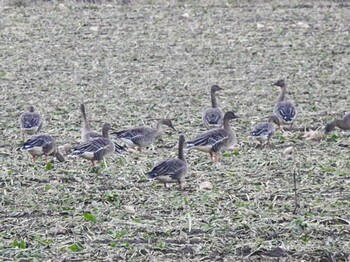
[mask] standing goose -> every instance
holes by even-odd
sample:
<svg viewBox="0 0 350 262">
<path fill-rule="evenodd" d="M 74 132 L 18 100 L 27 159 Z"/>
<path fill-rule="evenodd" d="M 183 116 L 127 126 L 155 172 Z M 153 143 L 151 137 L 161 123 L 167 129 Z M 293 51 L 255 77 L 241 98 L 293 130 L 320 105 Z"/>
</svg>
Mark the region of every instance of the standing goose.
<svg viewBox="0 0 350 262">
<path fill-rule="evenodd" d="M 205 152 L 209 153 L 212 161 L 218 161 L 220 152 L 228 148 L 237 143 L 236 135 L 230 126 L 230 120 L 238 118 L 233 111 L 229 111 L 224 114 L 223 128 L 218 128 L 209 130 L 201 134 L 192 140 L 187 142 L 186 149 L 196 149 Z"/>
<path fill-rule="evenodd" d="M 154 143 L 156 139 L 158 139 L 163 133 L 162 125 L 165 125 L 175 130 L 172 123 L 170 119 L 162 119 L 160 120 L 159 120 L 155 129 L 148 127 L 143 126 L 141 127 L 130 128 L 122 131 L 115 132 L 111 133 L 114 134 L 129 147 L 136 147 L 140 152 L 143 147 L 144 147 L 148 146 Z"/>
<path fill-rule="evenodd" d="M 109 135 L 108 134 L 111 129 L 111 125 L 107 123 L 103 125 L 102 132 L 102 136 L 81 144 L 73 148 L 73 152 L 70 154 L 73 156 L 79 156 L 86 159 L 91 161 L 93 166 L 95 166 L 95 162 L 99 162 L 105 158 L 106 157 L 112 154 L 115 150 L 115 145 L 113 141 L 109 139 Z"/>
<path fill-rule="evenodd" d="M 252 132 L 251 131 L 251 135 L 255 138 L 260 142 L 261 146 L 268 146 L 271 138 L 272 137 L 274 136 L 276 129 L 274 124 L 278 125 L 279 127 L 279 121 L 277 117 L 273 115 L 269 117 L 268 122 L 261 123 L 255 126 Z"/>
<path fill-rule="evenodd" d="M 81 103 L 80 108 L 82 115 L 82 137 L 81 139 L 83 143 L 86 142 L 88 142 L 94 139 L 103 137 L 102 135 L 96 132 L 92 131 L 91 130 L 87 118 L 84 104 L 82 104 Z M 115 146 L 115 151 L 117 154 L 121 154 L 124 150 L 125 152 L 125 148 L 114 142 Z"/>
<path fill-rule="evenodd" d="M 221 87 L 217 85 L 213 85 L 211 88 L 211 100 L 212 108 L 209 108 L 204 111 L 202 119 L 203 123 L 206 127 L 208 129 L 216 128 L 220 128 L 222 126 L 223 122 L 223 118 L 224 114 L 222 110 L 217 106 L 216 92 L 222 90 L 222 88 Z"/>
<path fill-rule="evenodd" d="M 184 146 L 185 139 L 184 135 L 179 135 L 178 154 L 178 158 L 172 158 L 164 161 L 157 165 L 149 172 L 147 174 L 151 179 L 155 179 L 164 184 L 165 188 L 167 183 L 178 183 L 182 191 L 183 187 L 183 182 L 187 173 L 188 169 L 188 165 L 185 157 L 183 148 Z"/>
<path fill-rule="evenodd" d="M 28 111 L 21 114 L 19 119 L 23 140 L 25 134 L 29 135 L 33 135 L 40 131 L 41 127 L 42 129 L 42 124 L 43 124 L 41 115 L 35 111 L 33 106 L 29 106 Z"/>
<path fill-rule="evenodd" d="M 331 131 L 335 129 L 335 127 L 338 127 L 343 130 L 350 130 L 350 113 L 348 113 L 342 118 L 344 119 L 338 119 L 333 121 L 329 123 L 325 126 L 325 131 L 324 129 L 325 134 L 327 134 L 331 132 Z"/>
<path fill-rule="evenodd" d="M 36 157 L 43 156 L 44 154 L 46 162 L 48 162 L 48 157 L 49 155 L 53 155 L 61 162 L 65 161 L 65 160 L 61 153 L 57 149 L 55 141 L 53 137 L 49 135 L 44 134 L 42 135 L 38 135 L 31 138 L 24 143 L 21 149 L 21 151 L 28 151 L 32 156 L 34 163 L 36 159 Z"/>
<path fill-rule="evenodd" d="M 294 104 L 290 101 L 285 101 L 286 88 L 285 79 L 281 79 L 271 85 L 279 86 L 281 90 L 277 100 L 277 102 L 273 110 L 273 112 L 276 116 L 281 124 L 289 124 L 291 127 L 293 123 L 297 116 L 297 110 Z"/>
</svg>

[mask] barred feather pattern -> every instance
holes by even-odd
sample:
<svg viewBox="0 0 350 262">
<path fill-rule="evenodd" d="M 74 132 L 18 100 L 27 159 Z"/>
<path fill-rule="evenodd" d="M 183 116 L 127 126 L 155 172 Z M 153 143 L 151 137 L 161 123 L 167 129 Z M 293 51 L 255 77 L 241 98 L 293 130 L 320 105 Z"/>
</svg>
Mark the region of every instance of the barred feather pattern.
<svg viewBox="0 0 350 262">
<path fill-rule="evenodd" d="M 281 101 L 279 102 L 278 102 L 273 111 L 273 112 L 278 118 L 282 123 L 289 124 L 293 123 L 297 115 L 297 111 L 293 103 L 292 103 L 288 101 Z"/>
<path fill-rule="evenodd" d="M 218 128 L 222 126 L 223 122 L 224 113 L 223 112 L 220 108 L 210 108 L 206 110 L 203 115 L 203 119 L 202 119 L 204 124 L 208 129 L 213 128 Z"/>
<path fill-rule="evenodd" d="M 252 136 L 255 137 L 266 137 L 266 139 L 267 139 L 271 138 L 274 134 L 275 132 L 275 128 L 274 124 L 267 122 L 265 123 L 263 123 L 256 125 L 254 129 L 251 133 Z"/>
<path fill-rule="evenodd" d="M 215 153 L 220 151 L 223 147 L 225 143 L 229 136 L 228 132 L 224 129 L 215 129 L 204 132 L 200 135 L 194 139 L 190 141 L 187 142 L 187 144 L 186 148 L 189 149 L 197 147 L 204 146 L 211 147 L 211 151 L 215 152 Z"/>
<path fill-rule="evenodd" d="M 54 152 L 55 148 L 55 142 L 53 138 L 49 135 L 40 135 L 33 137 L 26 141 L 23 145 L 21 149 L 23 151 L 29 151 L 33 150 L 37 148 L 41 148 L 41 154 L 43 154 L 48 155 Z"/>
<path fill-rule="evenodd" d="M 168 176 L 173 180 L 181 180 L 182 175 L 187 172 L 187 166 L 185 162 L 183 160 L 179 159 L 169 159 L 167 160 L 162 162 L 156 166 L 149 172 L 147 174 L 151 179 L 163 176 Z"/>
<path fill-rule="evenodd" d="M 42 120 L 40 114 L 39 114 L 35 112 L 24 112 L 20 117 L 20 121 L 21 129 L 29 134 L 34 134 L 38 132 L 41 129 L 42 125 Z"/>
<path fill-rule="evenodd" d="M 111 134 L 116 134 L 118 138 L 125 142 L 126 143 L 130 146 L 134 146 L 143 147 L 147 146 L 151 144 L 155 141 L 156 137 L 153 135 L 157 132 L 154 129 L 146 127 L 136 127 L 138 128 L 134 128 L 121 131 Z M 132 143 L 133 144 L 128 143 L 127 141 L 131 141 Z"/>
<path fill-rule="evenodd" d="M 81 144 L 74 148 L 73 149 L 72 155 L 82 156 L 83 158 L 84 154 L 89 153 L 93 154 L 93 160 L 101 161 L 103 158 L 107 156 L 110 152 L 114 152 L 115 148 L 114 147 L 114 143 L 112 142 L 107 138 L 101 137 L 85 143 Z"/>
</svg>

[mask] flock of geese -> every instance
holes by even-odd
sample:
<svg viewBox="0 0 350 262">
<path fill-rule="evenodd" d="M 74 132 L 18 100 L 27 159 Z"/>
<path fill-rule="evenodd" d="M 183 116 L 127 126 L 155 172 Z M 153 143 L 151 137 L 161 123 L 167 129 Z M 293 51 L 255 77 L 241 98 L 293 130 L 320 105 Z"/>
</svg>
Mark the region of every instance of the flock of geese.
<svg viewBox="0 0 350 262">
<path fill-rule="evenodd" d="M 125 130 L 114 132 L 110 124 L 105 123 L 102 128 L 102 134 L 91 131 L 87 118 L 84 104 L 81 104 L 80 108 L 82 115 L 82 132 L 81 137 L 82 143 L 72 148 L 69 144 L 61 147 L 57 147 L 54 138 L 47 134 L 34 135 L 41 130 L 43 123 L 41 115 L 35 111 L 33 106 L 29 107 L 28 111 L 20 115 L 20 126 L 24 141 L 26 135 L 32 136 L 23 144 L 21 150 L 30 152 L 35 162 L 36 157 L 44 156 L 47 163 L 49 155 L 53 155 L 60 161 L 64 161 L 64 155 L 78 156 L 91 161 L 92 165 L 103 160 L 114 153 L 120 154 L 127 149 L 113 141 L 109 136 L 110 134 L 124 143 L 129 148 L 134 148 L 140 151 L 144 148 L 151 145 L 162 135 L 164 126 L 175 129 L 170 119 L 163 119 L 159 120 L 155 128 L 145 127 L 145 126 L 130 128 Z M 230 125 L 230 121 L 239 117 L 232 111 L 228 111 L 224 113 L 218 106 L 216 95 L 222 88 L 214 84 L 211 88 L 211 101 L 212 107 L 204 111 L 202 120 L 203 124 L 208 130 L 200 134 L 193 139 L 186 142 L 184 135 L 179 135 L 178 146 L 178 158 L 174 158 L 168 159 L 158 164 L 147 174 L 151 179 L 155 179 L 167 186 L 167 183 L 178 183 L 181 189 L 183 189 L 183 183 L 188 170 L 188 166 L 183 149 L 194 149 L 208 153 L 212 161 L 219 161 L 221 152 L 235 148 L 237 141 L 236 135 Z M 263 147 L 269 146 L 270 140 L 274 135 L 276 131 L 276 126 L 282 129 L 282 126 L 289 126 L 289 130 L 293 130 L 293 123 L 297 116 L 297 110 L 295 106 L 291 101 L 285 100 L 286 90 L 286 82 L 282 79 L 272 84 L 281 88 L 280 92 L 275 106 L 273 110 L 273 114 L 269 117 L 267 122 L 256 125 L 251 132 L 251 136 L 257 139 Z M 350 130 L 350 112 L 344 118 L 335 120 L 325 126 L 324 135 L 338 127 L 344 130 Z"/>
</svg>

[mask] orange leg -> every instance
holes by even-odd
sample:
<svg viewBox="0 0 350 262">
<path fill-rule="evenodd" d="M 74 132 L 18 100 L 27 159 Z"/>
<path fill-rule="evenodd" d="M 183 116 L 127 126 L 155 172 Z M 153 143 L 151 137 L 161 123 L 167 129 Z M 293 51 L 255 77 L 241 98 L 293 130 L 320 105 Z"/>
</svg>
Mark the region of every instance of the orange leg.
<svg viewBox="0 0 350 262">
<path fill-rule="evenodd" d="M 213 152 L 210 152 L 210 157 L 213 162 L 218 162 L 219 160 L 219 155 Z"/>
<path fill-rule="evenodd" d="M 32 161 L 35 162 L 36 162 L 36 156 L 32 156 Z"/>
</svg>

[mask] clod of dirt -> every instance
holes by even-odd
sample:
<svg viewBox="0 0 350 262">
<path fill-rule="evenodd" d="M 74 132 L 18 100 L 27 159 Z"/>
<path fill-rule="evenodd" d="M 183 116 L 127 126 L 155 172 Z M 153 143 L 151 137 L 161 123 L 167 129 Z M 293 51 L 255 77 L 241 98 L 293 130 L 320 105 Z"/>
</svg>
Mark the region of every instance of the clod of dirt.
<svg viewBox="0 0 350 262">
<path fill-rule="evenodd" d="M 124 210 L 125 210 L 130 213 L 135 213 L 136 211 L 134 207 L 130 205 L 125 205 L 123 206 Z"/>
<path fill-rule="evenodd" d="M 212 190 L 213 188 L 213 186 L 211 182 L 207 181 L 204 181 L 200 184 L 199 189 L 202 190 Z"/>
<path fill-rule="evenodd" d="M 283 151 L 284 156 L 285 155 L 290 154 L 292 154 L 296 152 L 296 148 L 292 146 L 288 147 Z"/>
</svg>

